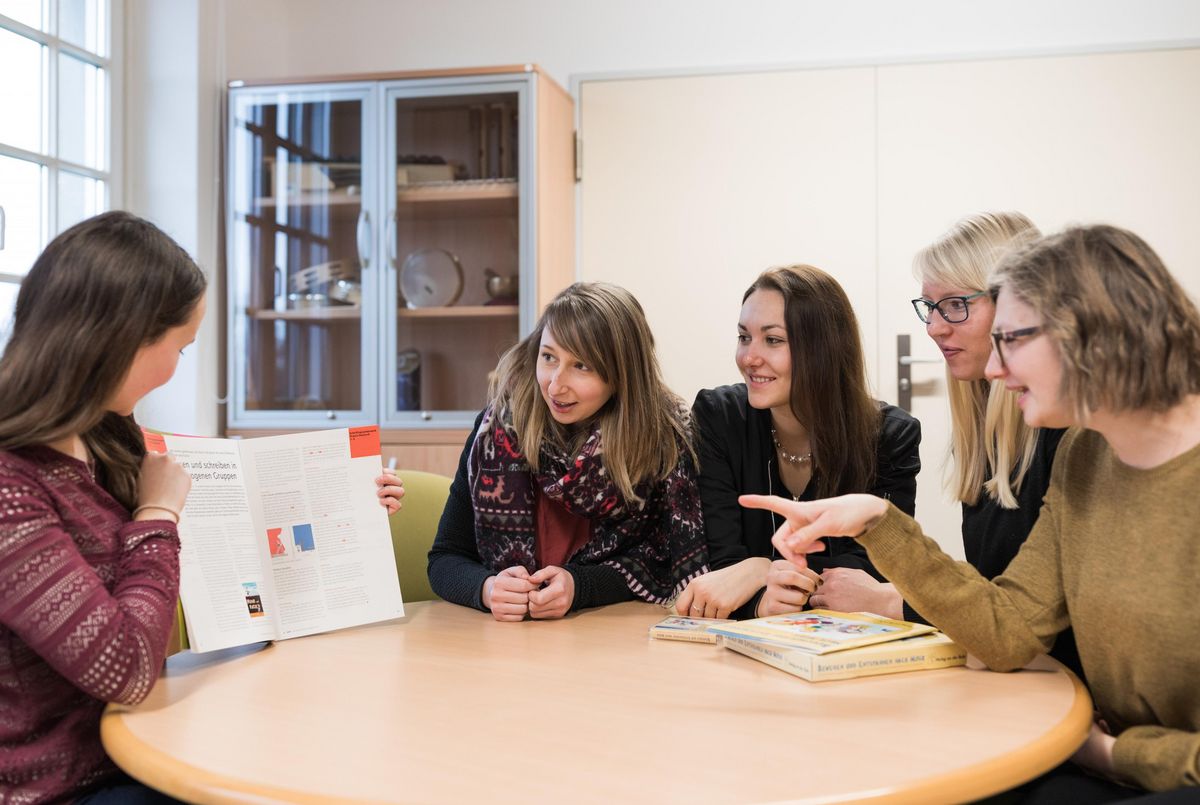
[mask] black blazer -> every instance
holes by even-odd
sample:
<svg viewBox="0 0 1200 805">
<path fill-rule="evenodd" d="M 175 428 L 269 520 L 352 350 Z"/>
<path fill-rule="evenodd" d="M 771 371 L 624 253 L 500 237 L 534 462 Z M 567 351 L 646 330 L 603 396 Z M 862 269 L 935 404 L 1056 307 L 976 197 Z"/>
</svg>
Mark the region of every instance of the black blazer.
<svg viewBox="0 0 1200 805">
<path fill-rule="evenodd" d="M 779 558 L 770 541 L 781 520 L 770 511 L 745 509 L 736 502 L 741 493 L 789 495 L 779 477 L 770 429 L 770 411 L 750 408 L 744 383 L 699 391 L 692 409 L 696 430 L 696 444 L 700 465 L 699 481 L 711 569 L 722 569 L 751 557 Z M 900 409 L 880 402 L 883 418 L 878 445 L 876 478 L 872 488 L 860 490 L 885 498 L 911 516 L 915 510 L 916 476 L 920 469 L 919 446 L 921 435 L 919 421 Z M 861 546 L 851 538 L 825 539 L 826 551 L 808 556 L 810 566 L 818 572 L 829 567 L 849 567 L 862 569 L 881 579 Z M 762 590 L 735 613 L 735 617 L 752 617 Z M 813 499 L 815 484 L 811 483 L 801 499 Z"/>
</svg>

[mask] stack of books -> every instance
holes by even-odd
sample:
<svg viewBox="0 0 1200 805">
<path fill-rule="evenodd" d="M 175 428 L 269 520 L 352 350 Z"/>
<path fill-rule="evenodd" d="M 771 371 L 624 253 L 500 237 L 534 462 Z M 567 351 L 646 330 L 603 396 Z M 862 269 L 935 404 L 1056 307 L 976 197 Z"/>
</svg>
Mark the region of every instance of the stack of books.
<svg viewBox="0 0 1200 805">
<path fill-rule="evenodd" d="M 807 680 L 815 682 L 919 670 L 946 668 L 966 664 L 966 651 L 932 626 L 884 618 L 866 613 L 842 613 L 817 609 L 808 611 L 708 626 L 707 633 L 718 636 L 725 647 Z"/>
</svg>

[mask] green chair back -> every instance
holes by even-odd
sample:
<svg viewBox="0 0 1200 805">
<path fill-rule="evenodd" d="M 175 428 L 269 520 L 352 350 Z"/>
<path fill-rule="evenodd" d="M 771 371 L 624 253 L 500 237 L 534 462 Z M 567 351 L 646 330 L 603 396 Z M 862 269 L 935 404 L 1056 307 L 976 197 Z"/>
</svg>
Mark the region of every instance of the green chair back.
<svg viewBox="0 0 1200 805">
<path fill-rule="evenodd" d="M 403 600 L 407 603 L 437 599 L 429 584 L 427 575 L 428 551 L 432 545 L 449 492 L 451 479 L 445 476 L 416 470 L 397 470 L 405 490 L 401 510 L 390 517 L 391 534 Z"/>
</svg>

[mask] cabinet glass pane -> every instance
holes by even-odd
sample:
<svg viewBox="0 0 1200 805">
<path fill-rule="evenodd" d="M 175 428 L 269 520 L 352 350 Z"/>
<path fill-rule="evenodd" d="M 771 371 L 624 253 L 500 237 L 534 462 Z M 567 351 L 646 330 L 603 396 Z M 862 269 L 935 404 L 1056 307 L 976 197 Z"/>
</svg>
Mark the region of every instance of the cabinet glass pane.
<svg viewBox="0 0 1200 805">
<path fill-rule="evenodd" d="M 363 252 L 370 253 L 362 201 L 363 109 L 360 100 L 265 103 L 242 106 L 235 122 L 232 191 L 235 259 L 246 263 L 231 267 L 230 278 L 237 283 L 238 315 L 244 316 L 243 377 L 247 410 L 362 410 L 362 295 L 359 233 L 362 220 Z"/>
<path fill-rule="evenodd" d="M 104 27 L 107 16 L 107 3 L 103 0 L 59 0 L 58 34 L 61 38 L 84 49 L 102 56 L 106 56 L 106 34 Z"/>
<path fill-rule="evenodd" d="M 476 410 L 485 402 L 488 375 L 505 349 L 518 339 L 519 233 L 518 94 L 507 92 L 436 97 L 398 98 L 392 108 L 395 162 L 388 183 L 396 194 L 396 217 L 388 248 L 398 270 L 398 296 L 396 303 L 395 410 Z"/>
<path fill-rule="evenodd" d="M 0 79 L 0 143 L 34 152 L 45 153 L 43 101 L 45 80 L 45 48 L 32 40 L 0 27 L 0 76 L 10 77 L 21 76 L 20 80 Z"/>
<path fill-rule="evenodd" d="M 20 285 L 14 282 L 0 281 L 0 352 L 1 354 L 11 334 L 12 318 Z"/>
<path fill-rule="evenodd" d="M 28 272 L 46 240 L 46 168 L 32 162 L 0 156 L 0 205 L 4 210 L 5 221 L 4 248 L 0 250 L 0 274 L 23 276 Z"/>
<path fill-rule="evenodd" d="M 0 15 L 6 16 L 35 29 L 44 31 L 46 18 L 45 9 L 45 0 L 0 0 Z M 0 46 L 0 53 L 4 48 Z"/>
<path fill-rule="evenodd" d="M 105 183 L 90 177 L 83 176 L 63 170 L 59 172 L 58 187 L 58 228 L 63 230 L 106 209 L 105 197 L 106 191 Z"/>
<path fill-rule="evenodd" d="M 0 353 L 4 353 L 4 348 L 8 341 L 8 336 L 12 336 L 12 309 L 17 307 L 17 293 L 21 289 L 16 282 L 10 282 L 0 281 Z"/>
<path fill-rule="evenodd" d="M 59 54 L 58 155 L 61 159 L 99 170 L 106 170 L 107 155 L 104 137 L 106 112 L 106 71 L 66 54 Z"/>
</svg>

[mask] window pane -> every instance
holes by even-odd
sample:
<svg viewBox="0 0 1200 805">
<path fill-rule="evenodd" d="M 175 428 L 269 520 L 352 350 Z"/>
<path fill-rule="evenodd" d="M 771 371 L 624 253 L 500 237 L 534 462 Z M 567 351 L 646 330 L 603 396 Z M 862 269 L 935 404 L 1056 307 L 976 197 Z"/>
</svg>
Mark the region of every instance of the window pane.
<svg viewBox="0 0 1200 805">
<path fill-rule="evenodd" d="M 47 16 L 44 12 L 45 3 L 41 0 L 0 0 L 0 14 L 9 17 L 30 27 L 44 31 Z"/>
<path fill-rule="evenodd" d="M 64 171 L 59 172 L 58 193 L 58 228 L 60 232 L 85 219 L 97 214 L 105 209 L 105 183 L 91 178 Z"/>
<path fill-rule="evenodd" d="M 60 38 L 102 56 L 107 55 L 107 36 L 103 25 L 107 17 L 107 3 L 103 0 L 60 0 L 58 25 Z"/>
<path fill-rule="evenodd" d="M 64 54 L 59 55 L 59 131 L 58 158 L 104 171 L 107 165 L 104 129 L 106 104 L 105 99 L 106 71 Z"/>
<path fill-rule="evenodd" d="M 45 83 L 43 47 L 32 40 L 0 28 L 0 81 L 0 142 L 29 151 L 44 153 L 44 107 L 42 101 Z"/>
<path fill-rule="evenodd" d="M 0 353 L 7 342 L 11 332 L 12 318 L 19 286 L 13 282 L 0 281 Z"/>
<path fill-rule="evenodd" d="M 46 241 L 45 222 L 45 168 L 31 162 L 0 156 L 0 204 L 5 210 L 5 248 L 0 251 L 0 273 L 22 276 L 28 271 Z"/>
</svg>

